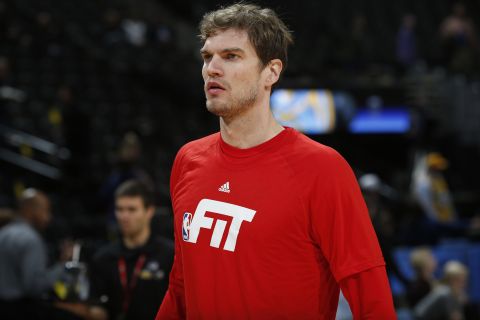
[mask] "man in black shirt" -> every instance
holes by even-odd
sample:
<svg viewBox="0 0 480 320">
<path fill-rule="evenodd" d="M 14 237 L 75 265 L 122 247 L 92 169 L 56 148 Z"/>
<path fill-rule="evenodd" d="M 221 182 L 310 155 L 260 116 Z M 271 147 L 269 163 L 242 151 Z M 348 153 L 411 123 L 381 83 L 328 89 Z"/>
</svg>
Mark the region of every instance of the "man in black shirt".
<svg viewBox="0 0 480 320">
<path fill-rule="evenodd" d="M 137 181 L 130 180 L 122 184 L 115 193 L 116 215 L 122 238 L 121 240 L 101 248 L 94 256 L 90 270 L 92 298 L 98 301 L 98 305 L 90 308 L 89 319 L 107 319 L 111 320 L 124 319 L 141 320 L 154 318 L 168 286 L 168 274 L 173 262 L 173 245 L 171 241 L 157 236 L 151 233 L 150 224 L 154 211 L 152 195 L 146 186 Z"/>
</svg>

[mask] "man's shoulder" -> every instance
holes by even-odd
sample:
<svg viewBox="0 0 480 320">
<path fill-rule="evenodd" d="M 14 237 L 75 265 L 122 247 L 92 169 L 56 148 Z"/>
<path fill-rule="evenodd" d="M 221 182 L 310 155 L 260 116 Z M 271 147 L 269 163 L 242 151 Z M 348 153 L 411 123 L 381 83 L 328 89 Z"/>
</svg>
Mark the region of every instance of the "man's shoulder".
<svg viewBox="0 0 480 320">
<path fill-rule="evenodd" d="M 153 238 L 153 242 L 157 245 L 155 246 L 159 246 L 159 247 L 173 250 L 174 246 L 174 244 L 173 240 L 167 238 L 159 235 L 158 235 L 154 237 Z"/>
<path fill-rule="evenodd" d="M 144 248 L 144 252 L 151 257 L 156 257 L 161 260 L 165 263 L 171 264 L 173 262 L 174 250 L 174 244 L 173 240 L 168 239 L 161 236 L 153 236 Z"/>
<path fill-rule="evenodd" d="M 217 132 L 207 136 L 191 141 L 185 144 L 181 149 L 185 152 L 193 153 L 201 151 L 218 143 L 218 141 L 220 134 L 221 133 Z"/>
<path fill-rule="evenodd" d="M 281 148 L 281 156 L 290 169 L 292 174 L 297 177 L 303 177 L 300 179 L 311 179 L 315 180 L 319 178 L 325 181 L 330 181 L 340 174 L 344 174 L 351 171 L 351 167 L 339 152 L 333 148 L 315 140 L 301 133 L 296 132 L 296 136 Z"/>
<path fill-rule="evenodd" d="M 194 159 L 199 156 L 207 152 L 218 143 L 220 133 L 219 132 L 208 135 L 202 138 L 191 141 L 187 143 L 181 147 L 178 153 L 177 158 L 181 158 L 187 160 Z"/>
<path fill-rule="evenodd" d="M 94 261 L 102 261 L 115 259 L 116 260 L 121 254 L 122 249 L 121 246 L 120 241 L 115 241 L 103 245 L 98 248 L 93 257 Z"/>
<path fill-rule="evenodd" d="M 296 160 L 299 159 L 304 159 L 309 161 L 307 162 L 313 162 L 318 165 L 324 163 L 335 163 L 342 159 L 343 159 L 339 152 L 334 149 L 333 148 L 322 143 L 314 140 L 301 133 L 297 133 L 297 136 L 292 146 L 292 152 L 287 153 L 287 157 L 291 157 Z"/>
<path fill-rule="evenodd" d="M 17 242 L 17 244 L 23 243 L 32 244 L 39 244 L 43 241 L 39 233 L 31 226 L 27 223 L 23 221 L 13 221 L 6 225 L 1 229 L 0 236 L 2 238 L 6 238 L 3 240 L 9 239 L 11 242 L 12 240 Z"/>
<path fill-rule="evenodd" d="M 165 238 L 165 237 L 158 235 L 153 235 L 152 233 L 151 237 L 147 243 L 145 247 L 146 252 L 147 251 L 151 251 L 167 253 L 173 252 L 174 248 L 174 244 L 173 240 Z"/>
</svg>

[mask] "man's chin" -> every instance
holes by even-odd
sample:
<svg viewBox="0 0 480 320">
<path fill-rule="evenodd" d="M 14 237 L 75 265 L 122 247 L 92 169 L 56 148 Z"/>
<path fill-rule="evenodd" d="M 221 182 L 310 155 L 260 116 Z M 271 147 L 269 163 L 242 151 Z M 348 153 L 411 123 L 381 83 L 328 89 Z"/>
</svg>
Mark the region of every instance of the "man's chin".
<svg viewBox="0 0 480 320">
<path fill-rule="evenodd" d="M 136 238 L 134 237 L 138 234 L 137 233 L 129 231 L 130 232 L 122 232 L 122 237 L 125 238 L 129 239 Z"/>
<path fill-rule="evenodd" d="M 227 112 L 227 108 L 224 106 L 220 105 L 217 103 L 212 103 L 212 102 L 207 100 L 206 106 L 208 111 L 213 114 L 217 116 L 222 117 L 228 114 Z"/>
</svg>

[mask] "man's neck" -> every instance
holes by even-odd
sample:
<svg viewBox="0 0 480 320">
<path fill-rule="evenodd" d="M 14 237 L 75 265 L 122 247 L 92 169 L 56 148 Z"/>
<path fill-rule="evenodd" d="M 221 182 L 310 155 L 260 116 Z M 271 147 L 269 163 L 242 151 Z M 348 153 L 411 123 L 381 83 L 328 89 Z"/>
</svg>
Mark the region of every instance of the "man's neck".
<svg viewBox="0 0 480 320">
<path fill-rule="evenodd" d="M 133 236 L 128 237 L 126 236 L 123 237 L 123 241 L 125 245 L 128 249 L 131 249 L 139 247 L 144 245 L 148 240 L 150 236 L 151 231 L 148 228 Z"/>
<path fill-rule="evenodd" d="M 242 149 L 251 148 L 269 140 L 277 135 L 284 129 L 274 118 L 267 103 L 266 107 L 258 105 L 248 109 L 245 113 L 239 115 L 232 119 L 228 119 L 220 118 L 220 130 L 222 138 L 229 145 Z"/>
</svg>

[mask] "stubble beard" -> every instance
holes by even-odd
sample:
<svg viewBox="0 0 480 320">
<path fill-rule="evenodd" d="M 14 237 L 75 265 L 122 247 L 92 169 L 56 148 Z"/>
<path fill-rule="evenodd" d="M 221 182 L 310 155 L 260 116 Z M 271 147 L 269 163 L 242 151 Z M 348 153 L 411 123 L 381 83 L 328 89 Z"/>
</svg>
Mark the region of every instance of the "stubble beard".
<svg viewBox="0 0 480 320">
<path fill-rule="evenodd" d="M 125 237 L 130 238 L 132 239 L 137 237 L 142 233 L 143 229 L 142 227 L 137 225 L 137 226 L 132 227 L 125 229 L 122 230 L 122 235 Z"/>
<path fill-rule="evenodd" d="M 253 85 L 247 89 L 246 92 L 238 96 L 233 97 L 230 101 L 220 101 L 210 100 L 207 98 L 206 104 L 207 110 L 213 114 L 226 120 L 232 119 L 241 114 L 249 110 L 253 106 L 257 99 L 258 93 L 258 85 Z"/>
</svg>

